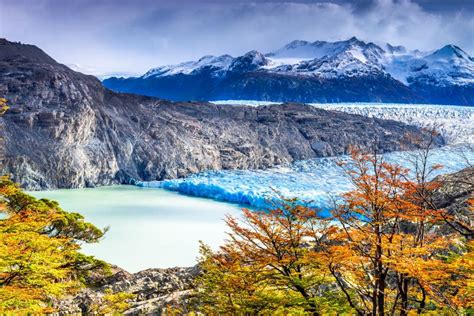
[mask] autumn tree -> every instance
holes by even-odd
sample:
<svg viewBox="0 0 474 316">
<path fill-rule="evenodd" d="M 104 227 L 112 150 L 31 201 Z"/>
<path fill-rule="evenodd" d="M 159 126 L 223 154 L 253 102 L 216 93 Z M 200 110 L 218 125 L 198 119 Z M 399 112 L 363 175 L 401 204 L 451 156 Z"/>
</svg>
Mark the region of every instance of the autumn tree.
<svg viewBox="0 0 474 316">
<path fill-rule="evenodd" d="M 324 233 L 329 222 L 321 220 L 315 209 L 305 207 L 296 200 L 285 200 L 280 207 L 265 211 L 252 211 L 244 208 L 242 219 L 227 216 L 226 222 L 230 230 L 228 241 L 215 254 L 207 247 L 202 247 L 203 259 L 201 263 L 204 275 L 197 281 L 201 292 L 201 303 L 208 312 L 231 313 L 262 312 L 303 313 L 316 315 L 344 311 L 348 306 L 332 284 L 333 280 L 319 253 L 314 250 L 320 240 L 326 239 Z"/>
<path fill-rule="evenodd" d="M 2 213 L 0 221 L 0 313 L 42 313 L 51 311 L 51 300 L 76 291 L 84 285 L 90 272 L 106 272 L 108 268 L 107 264 L 90 256 L 79 253 L 81 242 L 97 242 L 105 232 L 84 221 L 83 217 L 76 213 L 69 213 L 61 209 L 56 202 L 43 199 L 39 200 L 26 194 L 5 176 L 0 179 L 0 209 Z"/>
<path fill-rule="evenodd" d="M 407 252 L 418 255 L 418 259 L 424 259 L 425 270 L 417 272 L 418 277 L 413 277 L 414 273 L 403 274 L 398 271 L 397 278 L 402 307 L 401 314 L 406 314 L 415 304 L 417 312 L 422 312 L 426 307 L 427 294 L 431 294 L 431 299 L 440 306 L 444 306 L 454 312 L 465 311 L 474 302 L 461 293 L 469 287 L 469 278 L 472 290 L 472 263 L 465 258 L 472 258 L 470 240 L 474 237 L 472 223 L 473 209 L 471 204 L 474 184 L 468 174 L 473 172 L 472 166 L 466 165 L 467 169 L 450 176 L 435 177 L 435 173 L 444 167 L 431 162 L 431 157 L 436 131 L 432 130 L 428 139 L 421 143 L 421 149 L 411 154 L 409 175 L 404 176 L 404 193 L 402 197 L 406 204 L 405 209 L 412 209 L 412 216 L 403 222 L 407 226 L 413 237 L 411 247 Z M 471 196 L 461 203 L 454 203 L 455 199 L 452 195 L 457 196 L 467 194 Z M 418 290 L 420 299 L 410 298 L 410 290 Z M 413 263 L 407 262 L 404 269 L 416 267 Z M 436 249 L 429 249 L 435 240 L 439 243 Z M 436 265 L 439 273 L 432 269 Z M 421 254 L 424 248 L 426 254 Z M 406 226 L 404 232 L 408 231 Z"/>
<path fill-rule="evenodd" d="M 429 149 L 419 151 L 412 170 L 385 161 L 383 155 L 352 150 L 352 158 L 341 165 L 355 188 L 342 196 L 332 211 L 332 217 L 322 219 L 316 210 L 305 206 L 298 200 L 287 200 L 282 206 L 269 211 L 256 211 L 244 210 L 241 220 L 229 216 L 226 221 L 230 231 L 229 239 L 216 253 L 203 245 L 201 263 L 203 273 L 197 282 L 202 312 L 240 314 L 251 313 L 318 314 L 401 315 L 430 313 L 459 314 L 472 312 L 473 280 L 472 241 L 468 235 L 444 228 L 453 218 L 449 211 L 439 207 L 435 200 L 443 183 L 432 180 L 433 173 L 441 167 L 428 163 Z"/>
<path fill-rule="evenodd" d="M 0 175 L 0 314 L 31 314 L 48 313 L 56 311 L 52 306 L 52 301 L 77 292 L 81 287 L 94 285 L 92 280 L 110 274 L 109 264 L 90 256 L 80 253 L 80 243 L 97 243 L 106 232 L 85 221 L 82 215 L 63 211 L 56 202 L 45 199 L 37 199 L 26 194 L 5 175 Z M 101 297 L 100 306 L 92 304 L 91 309 L 98 314 L 121 312 L 128 308 L 128 303 L 136 295 L 120 292 L 115 293 L 108 291 Z M 8 110 L 7 100 L 0 97 L 0 117 Z M 3 139 L 0 135 L 0 168 L 3 168 Z"/>
<path fill-rule="evenodd" d="M 450 251 L 463 243 L 463 239 L 456 235 L 442 235 L 436 228 L 443 220 L 444 210 L 435 207 L 427 201 L 439 184 L 427 181 L 427 174 L 440 166 L 422 166 L 423 170 L 415 170 L 415 181 L 409 170 L 395 164 L 388 164 L 381 155 L 363 153 L 354 149 L 351 163 L 343 166 L 355 189 L 343 195 L 343 202 L 334 209 L 333 213 L 341 227 L 332 233 L 326 252 L 329 268 L 341 290 L 345 295 L 350 305 L 361 315 L 407 314 L 411 311 L 422 312 L 429 308 L 446 308 L 455 313 L 465 307 L 457 304 L 456 298 L 460 290 L 467 287 L 466 279 L 470 270 L 449 260 Z"/>
<path fill-rule="evenodd" d="M 200 249 L 200 256 L 199 260 L 202 274 L 194 281 L 198 289 L 197 301 L 194 305 L 205 314 L 239 314 L 258 313 L 278 308 L 275 303 L 275 298 L 270 296 L 267 290 L 267 286 L 262 282 L 264 278 L 260 273 L 252 271 L 240 261 L 241 257 L 231 253 L 213 252 L 206 244 L 201 244 Z"/>
</svg>

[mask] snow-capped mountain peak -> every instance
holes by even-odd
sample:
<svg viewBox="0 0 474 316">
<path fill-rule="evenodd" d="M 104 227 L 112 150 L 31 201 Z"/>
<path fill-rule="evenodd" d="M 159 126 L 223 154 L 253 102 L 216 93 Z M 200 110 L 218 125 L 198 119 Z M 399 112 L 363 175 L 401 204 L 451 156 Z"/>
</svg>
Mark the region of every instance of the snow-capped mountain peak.
<svg viewBox="0 0 474 316">
<path fill-rule="evenodd" d="M 471 57 L 459 47 L 451 44 L 447 45 L 427 56 L 428 59 L 438 59 L 436 60 L 443 59 L 449 60 L 458 59 L 463 59 L 467 61 L 471 61 Z"/>
<path fill-rule="evenodd" d="M 272 59 L 286 59 L 291 58 L 297 60 L 308 60 L 316 58 L 320 58 L 328 54 L 333 47 L 326 42 L 316 41 L 318 42 L 311 43 L 307 41 L 295 40 L 286 45 L 279 49 L 266 55 L 268 57 Z"/>
<path fill-rule="evenodd" d="M 386 71 L 396 79 L 408 85 L 413 84 L 433 85 L 442 86 L 456 85 L 460 86 L 474 84 L 474 62 L 470 56 L 460 48 L 454 45 L 444 45 L 446 46 L 432 52 L 422 52 L 418 51 L 402 54 L 396 54 L 388 55 L 383 61 Z"/>
<path fill-rule="evenodd" d="M 270 61 L 261 53 L 255 50 L 253 50 L 246 53 L 245 55 L 235 58 L 230 65 L 228 69 L 233 72 L 238 72 L 253 71 L 262 67 L 266 66 Z"/>
<path fill-rule="evenodd" d="M 297 40 L 293 41 L 279 49 L 266 55 L 268 58 L 275 59 L 290 58 L 304 60 L 309 60 L 317 58 L 321 58 L 328 55 L 333 55 L 341 52 L 351 43 L 358 41 L 355 37 L 350 39 L 351 40 L 335 42 L 317 41 L 311 43 L 307 41 Z"/>
<path fill-rule="evenodd" d="M 277 64 L 282 61 L 289 60 L 293 61 L 293 64 L 306 60 L 321 59 L 327 56 L 331 57 L 339 54 L 348 53 L 353 57 L 364 63 L 371 62 L 377 64 L 378 59 L 385 53 L 385 51 L 373 43 L 366 43 L 354 37 L 347 40 L 334 42 L 316 41 L 312 43 L 299 40 L 291 42 L 279 49 L 266 55 L 270 59 Z"/>
<path fill-rule="evenodd" d="M 269 71 L 294 73 L 300 75 L 308 75 L 326 78 L 333 78 L 343 76 L 353 77 L 359 75 L 364 76 L 383 69 L 380 61 L 386 52 L 378 46 L 372 43 L 366 43 L 354 37 L 347 40 L 334 42 L 316 41 L 312 43 L 305 41 L 294 41 L 273 52 L 266 55 L 271 62 L 265 67 Z"/>
<path fill-rule="evenodd" d="M 182 63 L 175 65 L 170 65 L 162 66 L 152 69 L 143 75 L 142 78 L 145 78 L 159 76 L 167 76 L 180 74 L 184 74 L 188 75 L 195 71 L 201 70 L 206 67 L 212 68 L 213 71 L 218 72 L 227 71 L 230 65 L 234 59 L 231 55 L 226 54 L 219 56 L 207 55 L 201 58 L 197 61 L 190 61 Z"/>
<path fill-rule="evenodd" d="M 307 76 L 330 79 L 345 77 L 389 76 L 408 86 L 415 84 L 442 86 L 456 85 L 460 86 L 474 84 L 474 61 L 465 51 L 454 45 L 447 45 L 433 52 L 409 51 L 404 46 L 395 46 L 388 43 L 381 47 L 371 42 L 365 42 L 355 37 L 349 39 L 336 42 L 295 40 L 274 51 L 264 55 L 256 50 L 250 51 L 243 55 L 235 58 L 229 55 L 215 56 L 207 55 L 196 61 L 191 61 L 173 65 L 162 66 L 149 71 L 141 78 L 157 77 L 168 77 L 176 75 L 201 75 L 220 80 L 230 73 L 241 73 L 258 71 L 290 76 Z"/>
</svg>

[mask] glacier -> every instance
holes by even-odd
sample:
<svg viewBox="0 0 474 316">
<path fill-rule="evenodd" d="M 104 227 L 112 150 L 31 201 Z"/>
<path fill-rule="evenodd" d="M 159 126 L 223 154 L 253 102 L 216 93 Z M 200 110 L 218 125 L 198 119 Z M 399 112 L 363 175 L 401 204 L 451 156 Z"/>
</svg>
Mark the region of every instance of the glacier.
<svg viewBox="0 0 474 316">
<path fill-rule="evenodd" d="M 264 170 L 226 170 L 201 172 L 185 178 L 137 183 L 138 186 L 162 188 L 184 194 L 246 205 L 259 209 L 265 209 L 277 203 L 282 198 L 297 198 L 307 205 L 326 210 L 335 202 L 342 193 L 350 191 L 353 186 L 337 162 L 351 160 L 346 156 L 337 157 L 319 158 L 295 162 L 284 166 L 278 166 Z M 363 103 L 346 103 L 324 104 L 311 103 L 307 105 L 327 109 L 383 119 L 389 119 L 427 128 L 435 127 L 445 138 L 448 146 L 432 149 L 429 161 L 430 165 L 439 164 L 444 167 L 432 174 L 432 178 L 440 174 L 455 172 L 474 164 L 474 107 L 409 104 Z M 410 168 L 413 160 L 420 153 L 415 151 L 388 153 L 384 155 L 386 161 Z M 278 106 L 279 102 L 273 102 L 246 100 L 223 100 L 212 102 L 217 104 L 258 106 L 267 105 Z"/>
<path fill-rule="evenodd" d="M 147 182 L 137 182 L 138 186 L 162 188 L 194 196 L 210 198 L 217 200 L 248 205 L 257 208 L 266 208 L 270 207 L 279 201 L 280 197 L 291 198 L 297 197 L 303 203 L 310 206 L 326 209 L 336 200 L 340 194 L 349 191 L 353 188 L 351 182 L 337 163 L 342 160 L 347 162 L 350 157 L 344 156 L 342 157 L 319 158 L 295 162 L 287 166 L 279 166 L 264 170 L 237 170 L 207 171 L 192 175 L 186 178 Z M 474 150 L 468 146 L 447 146 L 432 150 L 429 162 L 431 164 L 440 164 L 444 167 L 431 175 L 433 177 L 440 174 L 454 172 L 462 169 L 474 161 Z M 386 161 L 399 164 L 409 169 L 412 160 L 419 153 L 412 151 L 407 152 L 393 152 L 385 155 Z"/>
</svg>

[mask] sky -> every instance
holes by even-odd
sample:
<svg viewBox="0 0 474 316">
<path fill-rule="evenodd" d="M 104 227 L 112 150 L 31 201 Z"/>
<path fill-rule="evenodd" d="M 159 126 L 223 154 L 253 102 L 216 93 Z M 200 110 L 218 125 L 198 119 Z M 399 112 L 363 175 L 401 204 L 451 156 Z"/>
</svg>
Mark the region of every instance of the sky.
<svg viewBox="0 0 474 316">
<path fill-rule="evenodd" d="M 285 0 L 118 0 L 0 0 L 0 36 L 10 40 L 37 45 L 58 61 L 84 72 L 98 76 L 121 75 L 139 75 L 156 66 L 198 59 L 205 55 L 229 54 L 237 56 L 254 49 L 265 53 L 275 50 L 296 39 L 312 41 L 319 40 L 344 40 L 354 36 L 362 40 L 379 44 L 388 42 L 394 45 L 403 45 L 410 49 L 433 50 L 448 44 L 456 44 L 474 57 L 474 0 Z"/>
</svg>

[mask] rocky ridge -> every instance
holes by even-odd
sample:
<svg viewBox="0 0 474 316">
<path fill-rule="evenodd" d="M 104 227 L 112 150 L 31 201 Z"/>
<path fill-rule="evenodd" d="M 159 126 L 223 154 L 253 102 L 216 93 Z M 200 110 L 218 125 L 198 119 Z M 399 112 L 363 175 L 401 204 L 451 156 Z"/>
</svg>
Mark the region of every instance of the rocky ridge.
<svg viewBox="0 0 474 316">
<path fill-rule="evenodd" d="M 474 203 L 474 176 L 474 167 L 473 162 L 467 161 L 471 166 L 456 173 L 439 176 L 436 180 L 442 184 L 435 194 L 433 201 L 437 207 L 446 209 L 449 215 L 455 219 L 445 226 L 445 231 L 452 232 L 457 232 L 462 234 L 467 238 L 474 239 Z"/>
</svg>

